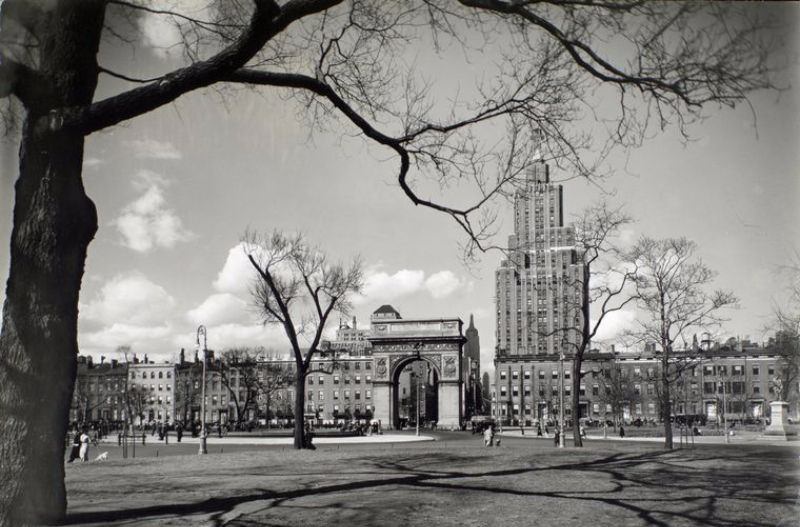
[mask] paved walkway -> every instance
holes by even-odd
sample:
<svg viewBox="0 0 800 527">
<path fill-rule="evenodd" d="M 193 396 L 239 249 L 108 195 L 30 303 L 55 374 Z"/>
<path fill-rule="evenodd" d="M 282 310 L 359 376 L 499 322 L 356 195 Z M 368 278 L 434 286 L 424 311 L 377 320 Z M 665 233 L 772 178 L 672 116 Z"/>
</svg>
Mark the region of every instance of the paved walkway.
<svg viewBox="0 0 800 527">
<path fill-rule="evenodd" d="M 435 437 L 427 436 L 419 436 L 404 434 L 395 434 L 385 433 L 380 435 L 364 436 L 333 437 L 315 436 L 313 440 L 314 444 L 361 444 L 384 443 L 402 443 L 422 441 L 433 441 Z M 207 445 L 293 445 L 294 437 L 270 437 L 248 436 L 224 436 L 220 438 L 214 435 L 209 435 L 207 439 Z M 157 437 L 147 434 L 145 442 L 149 445 L 163 445 L 164 441 L 159 441 Z M 184 435 L 181 444 L 199 444 L 200 439 Z M 100 442 L 117 444 L 117 435 L 110 435 Z M 169 434 L 169 445 L 177 444 L 177 437 L 173 434 Z"/>
<path fill-rule="evenodd" d="M 800 447 L 800 441 L 777 440 L 757 433 L 744 433 L 730 436 L 730 442 L 726 443 L 724 436 L 694 436 L 694 444 L 723 444 L 738 445 L 750 443 L 757 444 Z M 621 438 L 617 435 L 609 432 L 608 436 L 604 438 L 602 434 L 596 435 L 590 433 L 583 441 L 618 441 L 641 442 L 651 442 L 664 443 L 664 437 L 629 437 Z M 502 437 L 512 437 L 553 441 L 553 435 L 537 437 L 535 430 L 526 430 L 524 435 L 518 430 L 511 429 L 502 431 Z M 573 437 L 571 433 L 565 435 L 565 441 L 572 442 Z M 675 445 L 679 445 L 681 439 L 676 435 L 673 440 Z M 691 436 L 688 443 L 691 444 Z"/>
</svg>

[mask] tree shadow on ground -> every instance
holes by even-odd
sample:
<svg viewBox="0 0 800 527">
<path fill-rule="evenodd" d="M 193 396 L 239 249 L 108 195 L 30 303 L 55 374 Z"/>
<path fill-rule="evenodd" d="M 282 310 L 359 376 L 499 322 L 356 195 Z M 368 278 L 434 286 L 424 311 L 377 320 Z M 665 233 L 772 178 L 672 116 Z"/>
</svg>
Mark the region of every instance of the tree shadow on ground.
<svg viewBox="0 0 800 527">
<path fill-rule="evenodd" d="M 649 452 L 637 454 L 614 453 L 595 459 L 563 462 L 565 456 L 556 456 L 552 463 L 532 461 L 525 466 L 494 470 L 460 470 L 454 467 L 493 462 L 491 456 L 464 456 L 443 452 L 407 455 L 389 458 L 377 456 L 365 458 L 360 462 L 371 467 L 371 471 L 343 472 L 342 476 L 368 478 L 355 481 L 319 485 L 314 482 L 298 483 L 299 487 L 287 490 L 256 489 L 241 495 L 217 497 L 193 502 L 165 504 L 117 510 L 68 513 L 65 524 L 102 524 L 191 516 L 204 516 L 217 525 L 270 525 L 246 518 L 279 508 L 291 507 L 289 502 L 301 498 L 352 493 L 362 490 L 395 487 L 442 491 L 569 500 L 618 508 L 625 518 L 636 518 L 645 525 L 666 526 L 679 522 L 722 527 L 740 524 L 720 514 L 719 503 L 741 502 L 743 508 L 782 504 L 788 508 L 794 504 L 797 482 L 785 473 L 763 469 L 765 464 L 779 463 L 787 458 L 785 454 L 773 459 L 770 450 L 759 451 L 757 456 L 739 452 L 718 456 L 713 450 L 702 450 L 687 452 Z M 591 489 L 578 487 L 567 490 L 526 490 L 502 479 L 517 476 L 566 473 L 574 482 L 577 472 L 611 483 L 611 488 Z M 323 516 L 348 505 L 344 501 L 319 505 Z M 765 526 L 775 524 L 751 519 L 746 520 L 748 525 Z M 232 511 L 244 505 L 249 509 L 231 517 Z M 591 452 L 576 452 L 581 458 L 591 456 Z M 377 516 L 387 511 L 371 511 Z"/>
</svg>

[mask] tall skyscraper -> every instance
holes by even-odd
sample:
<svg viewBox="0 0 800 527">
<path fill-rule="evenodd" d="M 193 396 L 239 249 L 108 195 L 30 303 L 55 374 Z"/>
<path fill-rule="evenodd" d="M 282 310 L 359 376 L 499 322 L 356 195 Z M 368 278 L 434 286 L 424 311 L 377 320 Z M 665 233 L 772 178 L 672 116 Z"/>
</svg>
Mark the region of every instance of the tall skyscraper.
<svg viewBox="0 0 800 527">
<path fill-rule="evenodd" d="M 578 326 L 580 291 L 577 282 L 580 270 L 574 228 L 564 225 L 563 208 L 563 189 L 561 185 L 551 183 L 548 166 L 543 162 L 537 162 L 528 169 L 524 183 L 516 192 L 514 200 L 514 232 L 508 239 L 508 258 L 502 262 L 496 272 L 496 358 L 500 363 L 505 359 L 521 360 L 557 355 L 562 351 L 569 354 L 573 349 L 568 343 L 575 340 L 575 331 L 570 329 Z"/>
</svg>

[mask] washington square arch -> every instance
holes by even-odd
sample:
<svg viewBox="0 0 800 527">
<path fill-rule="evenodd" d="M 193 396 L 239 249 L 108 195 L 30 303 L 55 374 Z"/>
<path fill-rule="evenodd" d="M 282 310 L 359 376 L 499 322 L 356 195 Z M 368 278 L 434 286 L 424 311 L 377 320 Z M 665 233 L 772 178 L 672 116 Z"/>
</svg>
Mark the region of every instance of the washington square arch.
<svg viewBox="0 0 800 527">
<path fill-rule="evenodd" d="M 403 368 L 416 361 L 424 361 L 430 368 L 436 388 L 437 410 L 437 427 L 455 430 L 460 427 L 464 416 L 464 390 L 462 366 L 463 347 L 466 340 L 462 333 L 463 321 L 457 318 L 421 319 L 402 319 L 397 311 L 390 306 L 382 306 L 372 315 L 370 335 L 366 338 L 371 342 L 374 369 L 373 388 L 374 418 L 394 429 L 399 426 L 399 405 L 398 382 Z"/>
</svg>

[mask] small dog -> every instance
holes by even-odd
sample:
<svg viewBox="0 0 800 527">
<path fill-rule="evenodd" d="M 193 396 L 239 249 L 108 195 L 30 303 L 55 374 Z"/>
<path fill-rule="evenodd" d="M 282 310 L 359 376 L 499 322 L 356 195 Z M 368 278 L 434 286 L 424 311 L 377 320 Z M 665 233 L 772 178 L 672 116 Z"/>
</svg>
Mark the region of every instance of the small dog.
<svg viewBox="0 0 800 527">
<path fill-rule="evenodd" d="M 108 459 L 108 452 L 103 452 L 96 457 L 94 461 L 98 462 L 100 461 L 104 461 Z"/>
</svg>

